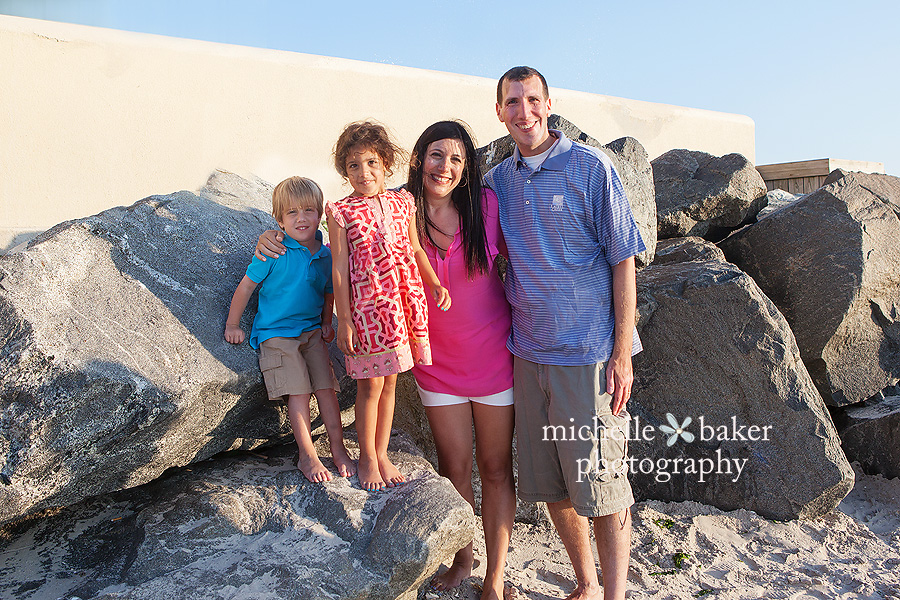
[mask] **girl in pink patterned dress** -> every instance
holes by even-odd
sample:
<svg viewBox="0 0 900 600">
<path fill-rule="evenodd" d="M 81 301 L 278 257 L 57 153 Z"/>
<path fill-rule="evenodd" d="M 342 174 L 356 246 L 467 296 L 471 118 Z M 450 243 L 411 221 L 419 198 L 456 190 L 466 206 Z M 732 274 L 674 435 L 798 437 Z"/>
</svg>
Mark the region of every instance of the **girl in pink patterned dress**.
<svg viewBox="0 0 900 600">
<path fill-rule="evenodd" d="M 414 198 L 406 190 L 386 191 L 384 182 L 402 152 L 390 139 L 383 126 L 369 122 L 349 124 L 338 138 L 334 152 L 336 169 L 354 189 L 352 196 L 327 204 L 326 210 L 333 262 L 333 280 L 338 323 L 335 342 L 346 357 L 347 372 L 357 381 L 356 422 L 360 451 L 358 470 L 360 484 L 363 489 L 374 491 L 404 482 L 404 477 L 388 459 L 387 449 L 393 417 L 397 374 L 412 368 L 414 364 L 432 364 L 427 325 L 427 304 L 423 282 L 428 286 L 437 307 L 446 311 L 450 306 L 449 292 L 442 286 L 418 241 Z"/>
</svg>

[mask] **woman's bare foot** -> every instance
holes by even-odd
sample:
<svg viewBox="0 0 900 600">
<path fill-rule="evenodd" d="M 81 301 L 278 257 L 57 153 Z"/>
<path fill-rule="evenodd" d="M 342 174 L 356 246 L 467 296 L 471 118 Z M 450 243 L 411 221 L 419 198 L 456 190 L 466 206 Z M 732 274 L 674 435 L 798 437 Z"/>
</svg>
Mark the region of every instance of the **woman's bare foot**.
<svg viewBox="0 0 900 600">
<path fill-rule="evenodd" d="M 450 567 L 444 572 L 434 576 L 431 582 L 431 587 L 439 591 L 446 591 L 457 587 L 467 578 L 471 575 L 472 567 L 471 563 L 468 564 L 458 563 L 454 560 Z"/>
<path fill-rule="evenodd" d="M 320 482 L 331 481 L 331 472 L 327 469 L 316 455 L 309 456 L 305 456 L 301 454 L 297 463 L 297 467 L 310 482 Z"/>
<path fill-rule="evenodd" d="M 361 488 L 367 491 L 377 491 L 381 490 L 386 486 L 385 482 L 382 478 L 377 459 L 371 458 L 365 458 L 361 456 L 358 463 L 358 476 Z"/>
<path fill-rule="evenodd" d="M 390 487 L 401 484 L 405 482 L 405 478 L 402 474 L 390 461 L 386 456 L 378 461 L 379 470 L 384 482 Z"/>
<path fill-rule="evenodd" d="M 354 462 L 350 457 L 341 441 L 335 444 L 331 443 L 331 451 L 332 457 L 340 477 L 350 477 L 356 474 L 356 467 Z"/>
</svg>

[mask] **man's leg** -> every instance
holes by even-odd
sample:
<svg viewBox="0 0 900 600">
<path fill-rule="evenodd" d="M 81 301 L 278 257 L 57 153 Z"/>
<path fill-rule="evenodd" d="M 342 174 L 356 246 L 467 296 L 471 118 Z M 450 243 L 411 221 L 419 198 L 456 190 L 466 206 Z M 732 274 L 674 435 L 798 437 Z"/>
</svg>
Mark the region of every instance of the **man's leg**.
<svg viewBox="0 0 900 600">
<path fill-rule="evenodd" d="M 631 537 L 631 516 L 630 508 L 614 514 L 593 518 L 593 523 L 598 552 L 603 579 L 604 600 L 624 600 L 625 596 L 630 559 Z"/>
<path fill-rule="evenodd" d="M 576 579 L 576 589 L 568 596 L 567 600 L 591 600 L 600 598 L 600 587 L 593 555 L 590 546 L 590 526 L 587 518 L 578 515 L 574 509 L 570 500 L 565 500 L 547 504 L 551 518 L 558 533 L 563 542 L 575 573 Z"/>
</svg>

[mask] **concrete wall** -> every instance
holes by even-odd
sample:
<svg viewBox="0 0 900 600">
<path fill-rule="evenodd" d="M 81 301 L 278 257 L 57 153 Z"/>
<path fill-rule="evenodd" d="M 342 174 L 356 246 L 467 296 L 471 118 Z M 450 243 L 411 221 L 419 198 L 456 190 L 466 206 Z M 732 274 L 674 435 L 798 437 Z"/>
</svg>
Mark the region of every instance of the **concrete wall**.
<svg viewBox="0 0 900 600">
<path fill-rule="evenodd" d="M 346 122 L 372 117 L 388 125 L 407 149 L 427 125 L 442 118 L 461 118 L 469 124 L 481 145 L 507 133 L 494 114 L 495 80 L 395 66 L 196 41 L 5 16 L 0 16 L 0 252 L 61 221 L 90 215 L 112 206 L 130 204 L 148 195 L 200 188 L 215 169 L 255 175 L 274 183 L 292 174 L 307 175 L 321 184 L 327 199 L 347 192 L 329 161 L 333 143 Z M 718 155 L 737 151 L 754 160 L 754 124 L 748 117 L 616 98 L 552 88 L 553 110 L 604 143 L 626 135 L 639 139 L 652 158 L 674 147 L 702 150 Z M 402 169 L 392 183 L 402 182 Z"/>
</svg>

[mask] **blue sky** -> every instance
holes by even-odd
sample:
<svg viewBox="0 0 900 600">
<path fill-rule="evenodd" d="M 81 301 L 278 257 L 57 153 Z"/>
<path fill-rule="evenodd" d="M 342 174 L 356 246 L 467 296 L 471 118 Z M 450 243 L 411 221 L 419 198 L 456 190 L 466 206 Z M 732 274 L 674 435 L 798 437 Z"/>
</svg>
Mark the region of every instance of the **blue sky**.
<svg viewBox="0 0 900 600">
<path fill-rule="evenodd" d="M 819 1 L 698 2 L 561 0 L 555 2 L 468 0 L 435 2 L 260 0 L 252 2 L 197 0 L 0 0 L 0 13 L 134 31 L 393 64 L 495 78 L 515 64 L 528 64 L 543 72 L 552 86 L 634 99 L 749 115 L 756 123 L 756 164 L 823 158 L 881 161 L 889 174 L 900 175 L 900 79 L 896 74 L 900 57 L 900 2 L 893 0 L 847 2 Z M 602 132 L 587 132 L 602 139 Z"/>
</svg>

